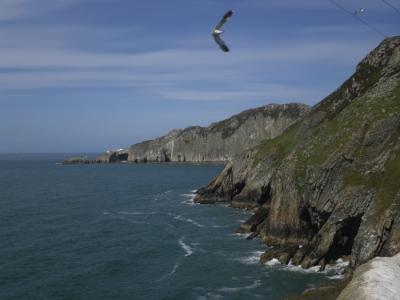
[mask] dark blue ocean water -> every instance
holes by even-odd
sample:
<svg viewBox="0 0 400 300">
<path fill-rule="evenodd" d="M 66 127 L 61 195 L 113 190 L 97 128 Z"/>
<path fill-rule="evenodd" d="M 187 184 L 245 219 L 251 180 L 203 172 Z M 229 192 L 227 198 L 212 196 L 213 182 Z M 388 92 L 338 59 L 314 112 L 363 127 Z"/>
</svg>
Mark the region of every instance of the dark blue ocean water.
<svg viewBox="0 0 400 300">
<path fill-rule="evenodd" d="M 258 257 L 265 248 L 258 240 L 247 240 L 233 233 L 239 224 L 249 216 L 247 212 L 219 205 L 195 205 L 191 204 L 192 191 L 205 184 L 221 170 L 222 166 L 208 165 L 81 165 L 67 166 L 56 164 L 57 156 L 3 156 L 0 160 L 0 299 L 226 299 L 278 299 L 330 280 L 326 275 L 311 272 L 307 273 L 279 266 L 263 266 L 258 263 Z"/>
</svg>

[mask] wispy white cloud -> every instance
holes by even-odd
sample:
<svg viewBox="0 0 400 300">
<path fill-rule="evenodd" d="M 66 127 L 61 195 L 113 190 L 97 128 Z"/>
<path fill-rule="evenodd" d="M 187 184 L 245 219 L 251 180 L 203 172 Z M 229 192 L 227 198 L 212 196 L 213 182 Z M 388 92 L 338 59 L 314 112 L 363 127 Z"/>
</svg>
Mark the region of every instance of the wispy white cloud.
<svg viewBox="0 0 400 300">
<path fill-rule="evenodd" d="M 379 38 L 326 1 L 314 0 L 201 0 L 146 0 L 0 0 L 0 101 L 2 105 L 0 127 L 3 147 L 0 151 L 32 150 L 49 151 L 52 144 L 64 151 L 76 143 L 81 144 L 76 149 L 85 147 L 101 149 L 108 146 L 134 142 L 128 128 L 135 128 L 134 132 L 140 132 L 139 140 L 163 133 L 165 129 L 218 120 L 241 110 L 270 102 L 304 102 L 312 104 L 324 97 L 349 75 L 358 61 L 379 42 Z M 363 0 L 361 5 L 367 8 L 365 17 L 386 32 L 398 32 L 398 19 L 390 18 L 393 14 L 376 0 Z M 229 54 L 221 52 L 208 33 L 212 25 L 228 6 L 238 12 L 227 27 L 225 38 L 232 50 Z M 338 0 L 351 10 L 357 7 L 356 1 Z M 125 132 L 125 137 L 115 141 L 116 133 Z M 80 111 L 75 111 L 76 103 L 80 103 Z M 96 138 L 99 146 L 92 146 Z M 104 146 L 104 139 L 112 144 Z"/>
<path fill-rule="evenodd" d="M 352 40 L 345 37 L 334 36 L 317 40 L 313 34 L 323 35 L 327 32 L 345 32 L 348 26 L 340 25 L 294 29 L 303 33 L 302 39 L 291 39 L 278 43 L 254 39 L 250 44 L 242 41 L 247 38 L 239 35 L 231 35 L 229 41 L 236 48 L 228 55 L 217 50 L 211 38 L 207 35 L 170 36 L 166 37 L 159 34 L 149 35 L 138 27 L 130 26 L 99 26 L 38 24 L 28 25 L 23 23 L 10 26 L 0 26 L 0 91 L 44 88 L 100 87 L 122 87 L 139 89 L 145 93 L 167 99 L 220 101 L 225 99 L 297 98 L 311 98 L 315 100 L 321 95 L 322 90 L 314 88 L 294 88 L 290 79 L 284 84 L 275 84 L 275 77 L 290 71 L 288 77 L 304 73 L 309 64 L 352 66 L 364 56 L 371 47 L 371 41 Z M 25 17 L 64 8 L 77 2 L 79 0 L 1 0 L 0 5 L 0 20 Z M 283 6 L 290 8 L 302 6 L 305 10 L 315 6 L 318 1 L 302 1 L 301 5 L 297 1 L 291 0 Z M 269 5 L 274 7 L 282 5 L 281 1 L 273 0 Z M 263 1 L 254 1 L 258 5 L 262 5 Z M 155 45 L 154 50 L 148 45 Z M 260 86 L 253 86 L 256 81 Z"/>
<path fill-rule="evenodd" d="M 300 69 L 302 65 L 314 62 L 330 60 L 330 62 L 345 63 L 352 63 L 364 55 L 365 46 L 359 43 L 350 44 L 346 43 L 330 42 L 325 43 L 298 44 L 285 47 L 271 47 L 254 51 L 249 49 L 237 50 L 229 56 L 212 50 L 184 49 L 173 49 L 136 53 L 103 53 L 49 49 L 42 50 L 36 49 L 0 49 L 0 69 L 15 70 L 6 72 L 0 73 L 0 89 L 32 88 L 33 83 L 37 83 L 41 86 L 58 84 L 63 87 L 63 79 L 67 82 L 78 81 L 82 84 L 92 81 L 107 81 L 111 84 L 120 81 L 142 84 L 149 82 L 156 84 L 160 81 L 193 81 L 206 79 L 217 82 L 226 81 L 241 81 L 248 73 L 260 71 L 257 67 L 262 65 L 277 69 L 289 64 Z"/>
<path fill-rule="evenodd" d="M 238 64 L 260 62 L 307 62 L 324 60 L 328 59 L 342 61 L 352 60 L 360 55 L 360 49 L 365 49 L 364 45 L 357 43 L 341 43 L 329 42 L 327 43 L 316 43 L 292 45 L 285 47 L 276 47 L 266 46 L 265 49 L 253 50 L 248 49 L 236 50 L 234 54 L 227 56 L 213 50 L 179 49 L 173 49 L 135 53 L 101 53 L 82 51 L 21 49 L 7 50 L 0 49 L 0 55 L 2 59 L 0 63 L 0 68 L 100 68 L 125 68 L 146 67 L 169 68 L 177 69 L 195 66 L 202 68 L 225 66 L 227 67 Z"/>
<path fill-rule="evenodd" d="M 54 11 L 65 8 L 71 5 L 76 4 L 78 0 L 0 0 L 0 21 L 12 20 L 19 19 L 27 17 L 36 16 Z"/>
<path fill-rule="evenodd" d="M 267 102 L 280 102 L 284 103 L 294 101 L 301 101 L 309 103 L 311 99 L 313 100 L 321 98 L 326 91 L 318 87 L 301 87 L 289 85 L 266 84 L 262 86 L 260 85 L 253 87 L 250 85 L 246 87 L 238 88 L 233 88 L 220 91 L 188 90 L 184 89 L 168 91 L 169 90 L 159 90 L 158 92 L 161 97 L 169 99 L 173 99 L 187 101 L 247 101 L 249 100 L 254 101 L 261 100 Z"/>
<path fill-rule="evenodd" d="M 288 67 L 294 72 L 302 73 L 308 64 L 330 60 L 329 64 L 352 64 L 365 54 L 364 50 L 367 46 L 359 43 L 337 42 L 301 42 L 277 46 L 267 45 L 253 49 L 237 49 L 228 56 L 214 49 L 181 48 L 133 53 L 101 53 L 93 51 L 67 50 L 54 48 L 22 49 L 0 49 L 0 69 L 8 71 L 0 73 L 0 90 L 16 90 L 61 87 L 65 88 L 88 87 L 109 87 L 132 88 L 161 99 L 189 101 L 244 101 L 248 100 L 283 101 L 304 101 L 310 103 L 319 99 L 327 92 L 323 88 L 310 85 L 306 87 L 293 86 L 290 82 L 286 84 L 275 84 L 259 81 L 266 76 L 273 80 L 276 72 L 286 72 Z"/>
<path fill-rule="evenodd" d="M 119 27 L 95 26 L 71 25 L 55 25 L 51 24 L 29 25 L 23 24 L 17 24 L 0 26 L 0 49 L 7 50 L 54 50 L 80 49 L 86 45 L 90 45 L 94 43 L 99 47 L 103 48 L 114 44 L 115 42 L 117 47 L 121 48 L 139 44 L 131 38 L 143 35 L 139 28 L 134 26 Z M 140 40 L 143 45 L 148 41 Z"/>
</svg>

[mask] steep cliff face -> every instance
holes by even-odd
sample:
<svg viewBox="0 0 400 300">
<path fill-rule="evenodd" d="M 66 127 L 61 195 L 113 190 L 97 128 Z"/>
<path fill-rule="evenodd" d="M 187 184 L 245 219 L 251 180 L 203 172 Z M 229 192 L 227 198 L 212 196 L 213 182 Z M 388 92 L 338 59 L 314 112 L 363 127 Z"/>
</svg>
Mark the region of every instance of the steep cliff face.
<svg viewBox="0 0 400 300">
<path fill-rule="evenodd" d="M 129 161 L 140 162 L 207 162 L 226 161 L 230 159 L 235 155 L 259 144 L 262 140 L 273 138 L 281 134 L 284 130 L 309 111 L 308 106 L 301 104 L 290 104 L 280 105 L 272 104 L 260 108 L 248 110 L 223 121 L 211 124 L 209 127 L 199 127 L 197 126 L 189 127 L 183 130 L 175 130 L 164 136 L 153 140 L 147 141 L 131 146 L 129 150 Z"/>
<path fill-rule="evenodd" d="M 377 255 L 393 255 L 400 251 L 400 36 L 385 40 L 358 65 L 354 74 L 338 89 L 314 107 L 311 112 L 290 127 L 281 135 L 265 142 L 236 158 L 206 187 L 199 190 L 195 200 L 201 203 L 228 202 L 237 207 L 252 207 L 256 213 L 238 230 L 259 235 L 264 242 L 275 247 L 273 251 L 266 252 L 262 259 L 278 258 L 282 263 L 292 262 L 307 267 L 320 264 L 324 265 L 344 256 L 350 256 L 351 266 L 357 266 Z"/>
<path fill-rule="evenodd" d="M 128 160 L 128 151 L 124 149 L 119 149 L 117 150 L 109 150 L 102 154 L 96 157 L 96 162 L 101 163 L 108 163 L 123 162 Z"/>
</svg>

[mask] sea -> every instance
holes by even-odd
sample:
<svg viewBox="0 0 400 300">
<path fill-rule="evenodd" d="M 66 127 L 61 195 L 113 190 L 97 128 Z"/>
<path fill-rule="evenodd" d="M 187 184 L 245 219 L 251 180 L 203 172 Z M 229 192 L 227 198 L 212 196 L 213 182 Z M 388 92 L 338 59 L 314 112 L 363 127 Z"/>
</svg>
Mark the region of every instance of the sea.
<svg viewBox="0 0 400 300">
<path fill-rule="evenodd" d="M 231 208 L 226 205 L 201 205 L 192 203 L 195 190 L 205 185 L 222 170 L 223 165 L 201 164 L 117 164 L 63 165 L 59 163 L 65 156 L 60 154 L 24 155 L 0 155 L 0 299 L 183 299 L 281 299 L 286 296 L 296 294 L 306 289 L 333 282 L 339 278 L 335 267 L 325 272 L 305 270 L 295 266 L 282 266 L 272 261 L 266 265 L 261 265 L 258 260 L 262 252 L 269 248 L 258 239 L 248 240 L 246 236 L 235 234 L 237 227 L 250 216 L 251 212 Z"/>
</svg>

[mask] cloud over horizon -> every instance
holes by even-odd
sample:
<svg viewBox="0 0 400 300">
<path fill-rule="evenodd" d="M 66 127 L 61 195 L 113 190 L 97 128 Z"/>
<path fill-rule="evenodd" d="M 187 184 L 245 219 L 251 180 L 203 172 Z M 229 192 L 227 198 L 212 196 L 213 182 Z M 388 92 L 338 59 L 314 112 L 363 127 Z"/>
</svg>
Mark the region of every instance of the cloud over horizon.
<svg viewBox="0 0 400 300">
<path fill-rule="evenodd" d="M 5 114 L 21 103 L 30 106 L 45 100 L 67 105 L 73 101 L 96 103 L 99 115 L 108 112 L 106 107 L 123 99 L 126 107 L 137 107 L 138 103 L 149 102 L 155 103 L 169 115 L 175 110 L 177 118 L 165 120 L 173 127 L 182 126 L 194 107 L 205 115 L 193 121 L 202 124 L 220 119 L 240 110 L 267 103 L 300 102 L 314 104 L 334 89 L 352 73 L 357 62 L 376 46 L 381 38 L 325 1 L 255 1 L 251 2 L 207 0 L 203 2 L 173 0 L 168 3 L 156 0 L 146 2 L 122 0 L 83 0 L 2 0 L 0 5 L 0 99 Z M 363 4 L 368 9 L 365 18 L 389 34 L 396 33 L 398 20 L 383 6 L 369 0 Z M 237 13 L 226 28 L 225 39 L 233 50 L 227 54 L 220 52 L 209 35 L 210 29 L 226 8 L 233 8 Z M 150 109 L 140 108 L 141 115 L 131 112 L 137 126 L 151 134 L 155 134 L 141 118 L 145 115 L 149 118 L 156 113 Z M 24 123 L 7 120 L 6 127 L 18 131 L 17 126 L 41 126 L 39 121 L 27 118 Z M 123 114 L 120 110 L 109 120 L 120 119 Z M 355 3 L 342 1 L 350 9 L 357 7 Z M 61 131 L 68 132 L 70 124 L 65 123 Z M 49 143 L 56 133 L 48 132 Z M 100 117 L 91 121 L 97 124 L 102 124 Z M 51 118 L 43 109 L 42 118 Z M 160 118 L 159 132 L 165 129 Z M 89 104 L 84 104 L 81 109 L 89 109 Z M 213 114 L 205 113 L 211 109 L 215 110 Z M 91 144 L 82 142 L 84 148 Z M 11 141 L 12 137 L 3 134 Z M 127 120 L 126 127 L 132 122 Z"/>
</svg>

